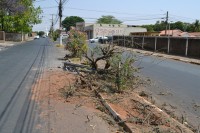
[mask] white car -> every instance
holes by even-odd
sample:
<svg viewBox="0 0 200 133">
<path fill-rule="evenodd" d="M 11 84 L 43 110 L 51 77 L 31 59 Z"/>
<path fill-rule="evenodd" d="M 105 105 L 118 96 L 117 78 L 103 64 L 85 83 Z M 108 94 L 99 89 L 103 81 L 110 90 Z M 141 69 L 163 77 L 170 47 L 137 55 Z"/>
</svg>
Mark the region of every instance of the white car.
<svg viewBox="0 0 200 133">
<path fill-rule="evenodd" d="M 99 39 L 107 39 L 107 37 L 99 36 L 95 37 L 97 38 L 89 39 L 90 44 L 91 43 L 95 43 L 99 42 Z"/>
<path fill-rule="evenodd" d="M 34 39 L 39 39 L 39 35 L 35 35 L 37 36 L 34 36 Z"/>
</svg>

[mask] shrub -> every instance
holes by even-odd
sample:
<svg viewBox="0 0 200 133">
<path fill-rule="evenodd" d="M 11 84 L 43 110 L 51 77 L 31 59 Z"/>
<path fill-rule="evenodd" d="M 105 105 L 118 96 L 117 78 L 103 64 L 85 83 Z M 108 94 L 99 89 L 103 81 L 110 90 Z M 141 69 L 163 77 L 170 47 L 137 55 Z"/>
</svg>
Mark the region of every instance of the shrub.
<svg viewBox="0 0 200 133">
<path fill-rule="evenodd" d="M 127 53 L 129 54 L 116 54 L 110 59 L 111 71 L 111 72 L 116 75 L 114 75 L 115 77 L 115 83 L 118 91 L 120 92 L 127 87 L 129 83 L 132 84 L 132 81 L 134 77 L 134 72 L 138 71 L 137 70 L 137 69 L 133 67 L 133 63 L 135 62 L 134 58 L 135 59 L 133 54 L 131 53 Z"/>
<path fill-rule="evenodd" d="M 77 29 L 71 28 L 71 30 L 69 32 L 69 36 L 66 46 L 66 50 L 69 50 L 71 52 L 71 56 L 76 57 L 81 57 L 83 53 L 86 53 L 88 48 L 86 41 L 87 37 L 85 33 L 75 30 Z"/>
</svg>

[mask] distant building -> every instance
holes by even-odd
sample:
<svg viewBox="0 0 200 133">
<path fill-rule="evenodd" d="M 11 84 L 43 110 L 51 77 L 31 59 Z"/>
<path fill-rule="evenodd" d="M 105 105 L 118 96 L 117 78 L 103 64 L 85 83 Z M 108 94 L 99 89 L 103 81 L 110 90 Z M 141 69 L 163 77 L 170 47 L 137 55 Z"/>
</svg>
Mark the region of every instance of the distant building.
<svg viewBox="0 0 200 133">
<path fill-rule="evenodd" d="M 81 31 L 85 31 L 87 33 L 88 37 L 88 39 L 94 38 L 98 36 L 105 36 L 122 35 L 130 35 L 130 33 L 139 32 L 147 32 L 147 29 L 145 28 L 129 25 L 117 24 L 92 24 L 81 22 L 76 24 L 76 29 Z"/>
<path fill-rule="evenodd" d="M 159 36 L 165 36 L 180 37 L 200 37 L 200 32 L 191 32 L 193 33 L 184 32 L 180 30 L 166 30 L 166 36 L 165 34 L 165 30 L 164 30 L 160 32 Z"/>
<path fill-rule="evenodd" d="M 192 32 L 188 34 L 191 36 L 189 37 L 200 37 L 200 32 Z"/>
<path fill-rule="evenodd" d="M 36 32 L 32 32 L 31 35 L 33 37 L 39 34 Z"/>
<path fill-rule="evenodd" d="M 170 36 L 177 37 L 182 36 L 180 35 L 184 32 L 180 30 L 164 30 L 160 32 L 159 36 Z"/>
<path fill-rule="evenodd" d="M 160 32 L 131 32 L 130 35 L 133 36 L 159 36 Z"/>
</svg>

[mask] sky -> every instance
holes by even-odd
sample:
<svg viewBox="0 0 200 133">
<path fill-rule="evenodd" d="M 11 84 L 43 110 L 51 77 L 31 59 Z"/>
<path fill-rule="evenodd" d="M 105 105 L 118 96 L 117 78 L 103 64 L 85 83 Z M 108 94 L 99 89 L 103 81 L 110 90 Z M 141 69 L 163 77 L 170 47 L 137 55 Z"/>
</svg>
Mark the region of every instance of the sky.
<svg viewBox="0 0 200 133">
<path fill-rule="evenodd" d="M 95 23 L 97 19 L 104 15 L 111 15 L 115 17 L 123 22 L 123 24 L 134 25 L 154 24 L 158 21 L 162 21 L 165 20 L 167 11 L 169 12 L 169 22 L 175 22 L 179 21 L 193 23 L 196 19 L 200 20 L 200 14 L 199 16 L 200 10 L 199 6 L 200 4 L 200 0 L 190 0 L 192 1 L 186 0 L 61 0 L 66 2 L 63 7 L 64 7 L 63 16 L 62 20 L 68 16 L 78 16 L 84 19 L 86 23 Z M 54 29 L 58 29 L 59 21 L 56 21 L 58 16 L 58 0 L 36 0 L 34 3 L 35 7 L 41 6 L 43 12 L 41 15 L 42 20 L 41 24 L 34 25 L 33 31 L 45 31 L 50 29 L 52 14 L 54 19 L 55 24 Z"/>
</svg>

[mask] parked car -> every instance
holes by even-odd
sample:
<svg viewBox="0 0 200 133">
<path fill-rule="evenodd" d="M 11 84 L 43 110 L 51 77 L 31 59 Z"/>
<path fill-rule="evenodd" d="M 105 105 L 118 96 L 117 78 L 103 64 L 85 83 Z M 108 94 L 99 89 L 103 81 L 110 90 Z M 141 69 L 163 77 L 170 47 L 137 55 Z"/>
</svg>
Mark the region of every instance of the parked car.
<svg viewBox="0 0 200 133">
<path fill-rule="evenodd" d="M 90 44 L 91 43 L 95 43 L 99 42 L 99 39 L 107 39 L 107 37 L 98 36 L 98 37 L 91 39 L 89 39 Z"/>
<path fill-rule="evenodd" d="M 112 41 L 112 36 L 105 36 L 104 38 L 100 38 L 99 41 L 99 43 L 104 44 L 111 43 Z"/>
<path fill-rule="evenodd" d="M 39 39 L 40 38 L 39 35 L 37 35 L 33 37 L 35 38 L 33 39 Z"/>
<path fill-rule="evenodd" d="M 41 37 L 45 38 L 48 36 L 44 35 Z"/>
</svg>

